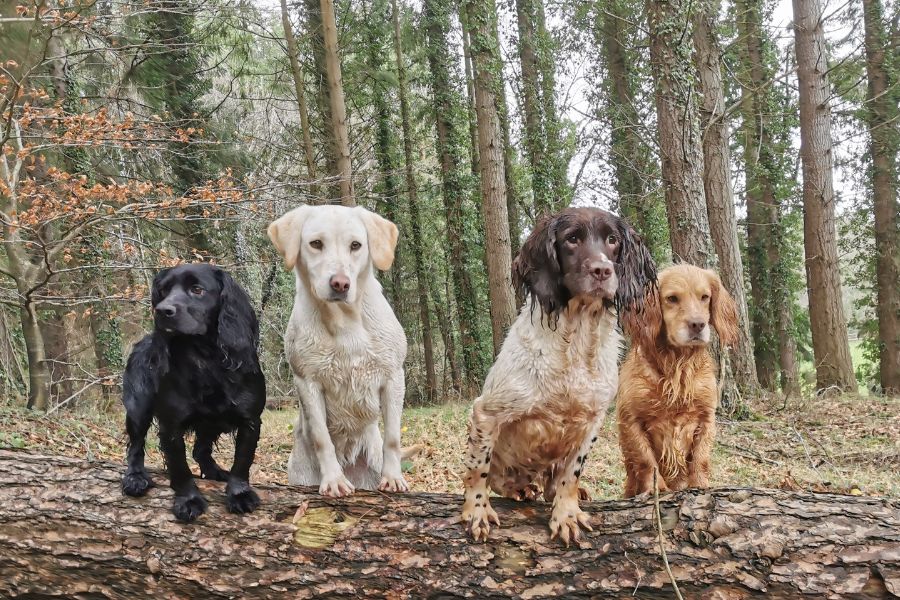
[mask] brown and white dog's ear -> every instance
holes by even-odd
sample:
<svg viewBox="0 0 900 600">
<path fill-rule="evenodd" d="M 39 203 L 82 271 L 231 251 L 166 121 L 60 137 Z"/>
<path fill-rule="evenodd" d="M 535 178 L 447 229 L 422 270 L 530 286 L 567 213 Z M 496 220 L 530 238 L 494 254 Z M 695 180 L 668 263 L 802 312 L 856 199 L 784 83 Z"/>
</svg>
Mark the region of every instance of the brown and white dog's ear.
<svg viewBox="0 0 900 600">
<path fill-rule="evenodd" d="M 299 256 L 301 240 L 301 231 L 304 222 L 313 208 L 306 205 L 302 205 L 288 212 L 270 224 L 267 230 L 268 235 L 273 244 L 284 259 L 286 270 L 290 271 L 294 269 Z"/>
<path fill-rule="evenodd" d="M 735 344 L 738 339 L 738 320 L 736 304 L 722 282 L 719 276 L 715 271 L 707 270 L 711 287 L 710 310 L 710 323 L 716 330 L 722 345 L 727 346 Z"/>
<path fill-rule="evenodd" d="M 359 211 L 367 231 L 369 250 L 370 255 L 376 268 L 382 271 L 388 270 L 394 261 L 395 251 L 400 231 L 394 223 L 373 212 L 358 206 L 355 210 Z"/>
<path fill-rule="evenodd" d="M 518 252 L 512 266 L 512 285 L 521 298 L 530 293 L 533 302 L 537 301 L 545 314 L 550 315 L 564 308 L 570 299 L 570 295 L 563 283 L 563 277 L 556 249 L 556 218 L 546 215 L 535 227 Z"/>
</svg>

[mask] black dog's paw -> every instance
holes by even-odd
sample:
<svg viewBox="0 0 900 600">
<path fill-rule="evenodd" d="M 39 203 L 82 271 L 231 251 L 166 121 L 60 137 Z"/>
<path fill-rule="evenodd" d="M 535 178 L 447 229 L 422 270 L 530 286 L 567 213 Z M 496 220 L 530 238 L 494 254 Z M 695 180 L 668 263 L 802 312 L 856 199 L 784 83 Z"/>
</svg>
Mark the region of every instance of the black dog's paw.
<svg viewBox="0 0 900 600">
<path fill-rule="evenodd" d="M 153 486 L 153 482 L 145 471 L 137 471 L 132 473 L 126 473 L 122 480 L 121 485 L 123 493 L 128 496 L 137 497 L 145 495 L 149 488 Z"/>
<path fill-rule="evenodd" d="M 253 512 L 260 504 L 260 498 L 247 481 L 231 482 L 226 486 L 226 505 L 229 512 L 239 514 L 243 514 Z"/>
<path fill-rule="evenodd" d="M 173 504 L 172 511 L 177 520 L 184 522 L 191 522 L 207 511 L 207 501 L 197 492 L 195 492 L 187 496 L 176 496 Z"/>
<path fill-rule="evenodd" d="M 206 480 L 219 481 L 228 481 L 230 475 L 230 471 L 220 468 L 217 465 L 210 469 L 203 469 L 201 466 L 201 478 Z"/>
</svg>

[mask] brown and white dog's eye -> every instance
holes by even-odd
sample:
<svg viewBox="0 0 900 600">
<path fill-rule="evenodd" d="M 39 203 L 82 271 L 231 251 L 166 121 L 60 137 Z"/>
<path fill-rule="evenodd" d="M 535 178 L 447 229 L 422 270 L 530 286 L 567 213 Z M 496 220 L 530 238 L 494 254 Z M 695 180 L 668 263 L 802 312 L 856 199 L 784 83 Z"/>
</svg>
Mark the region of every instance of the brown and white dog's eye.
<svg viewBox="0 0 900 600">
<path fill-rule="evenodd" d="M 350 247 L 351 251 L 355 251 L 360 249 L 361 247 L 361 243 L 357 241 L 353 241 L 350 245 Z"/>
<path fill-rule="evenodd" d="M 608 245 L 612 246 L 616 246 L 619 242 L 619 238 L 616 235 L 612 234 L 608 236 L 606 241 Z"/>
<path fill-rule="evenodd" d="M 197 296 L 202 296 L 205 292 L 204 288 L 198 285 L 192 285 L 189 291 L 192 295 Z"/>
<path fill-rule="evenodd" d="M 666 297 L 667 301 L 674 304 L 678 302 L 678 297 L 675 295 L 670 295 Z"/>
<path fill-rule="evenodd" d="M 321 240 L 314 240 L 309 243 L 311 247 L 317 250 L 322 250 L 323 248 L 323 244 Z"/>
<path fill-rule="evenodd" d="M 566 241 L 569 243 L 574 245 L 578 243 L 579 239 L 577 233 L 571 233 L 566 237 Z"/>
</svg>

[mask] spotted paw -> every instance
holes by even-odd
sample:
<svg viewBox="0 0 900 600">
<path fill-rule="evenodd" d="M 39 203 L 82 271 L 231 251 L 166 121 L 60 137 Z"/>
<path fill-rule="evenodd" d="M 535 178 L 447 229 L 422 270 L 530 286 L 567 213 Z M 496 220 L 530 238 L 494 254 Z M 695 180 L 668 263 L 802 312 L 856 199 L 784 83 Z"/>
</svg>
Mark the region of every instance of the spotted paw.
<svg viewBox="0 0 900 600">
<path fill-rule="evenodd" d="M 560 500 L 554 506 L 551 516 L 550 525 L 551 539 L 560 538 L 567 547 L 572 541 L 576 542 L 580 541 L 581 527 L 591 532 L 593 530 L 590 524 L 590 516 L 579 508 L 577 501 L 571 500 Z"/>
<path fill-rule="evenodd" d="M 463 508 L 461 520 L 465 528 L 470 534 L 474 541 L 487 541 L 490 530 L 490 525 L 492 521 L 497 526 L 501 525 L 497 514 L 490 505 L 487 499 L 483 498 L 471 502 L 466 501 Z"/>
</svg>

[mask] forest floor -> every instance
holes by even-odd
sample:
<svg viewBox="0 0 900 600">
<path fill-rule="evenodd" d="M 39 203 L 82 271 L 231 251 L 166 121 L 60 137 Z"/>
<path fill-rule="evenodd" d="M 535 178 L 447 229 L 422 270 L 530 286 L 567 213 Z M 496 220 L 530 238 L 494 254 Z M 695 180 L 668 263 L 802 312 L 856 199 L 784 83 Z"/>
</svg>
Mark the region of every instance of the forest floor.
<svg viewBox="0 0 900 600">
<path fill-rule="evenodd" d="M 712 484 L 810 490 L 814 491 L 900 497 L 900 398 L 843 396 L 827 399 L 808 399 L 783 407 L 760 402 L 751 404 L 751 419 L 741 421 L 720 420 L 714 453 Z M 50 453 L 123 462 L 125 440 L 122 411 L 118 406 L 107 414 L 76 408 L 45 416 L 0 402 L 0 447 L 15 447 Z M 449 404 L 443 406 L 407 409 L 404 414 L 403 445 L 420 445 L 421 452 L 403 465 L 412 490 L 459 493 L 469 405 Z M 266 410 L 252 481 L 286 483 L 286 463 L 291 450 L 295 410 Z M 581 477 L 595 499 L 619 497 L 624 478 L 613 415 L 609 416 Z M 154 432 L 148 438 L 147 462 L 154 466 L 163 466 Z M 230 438 L 223 440 L 215 455 L 224 468 L 230 466 Z"/>
</svg>

